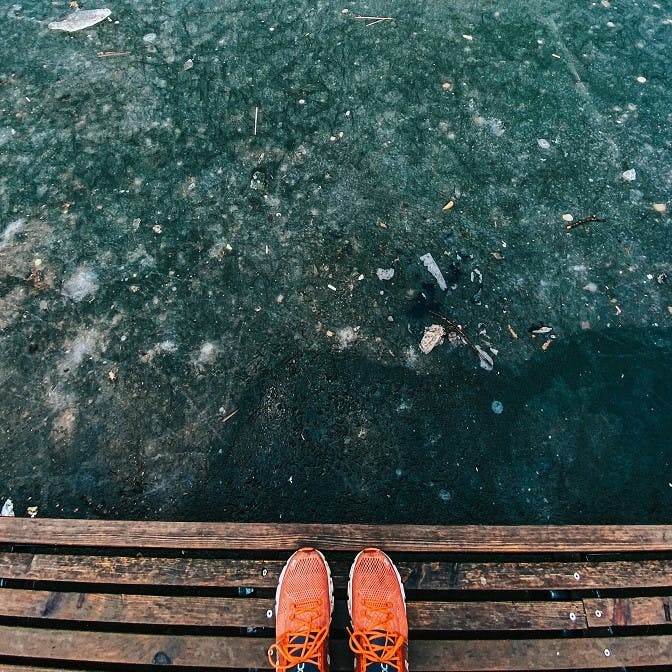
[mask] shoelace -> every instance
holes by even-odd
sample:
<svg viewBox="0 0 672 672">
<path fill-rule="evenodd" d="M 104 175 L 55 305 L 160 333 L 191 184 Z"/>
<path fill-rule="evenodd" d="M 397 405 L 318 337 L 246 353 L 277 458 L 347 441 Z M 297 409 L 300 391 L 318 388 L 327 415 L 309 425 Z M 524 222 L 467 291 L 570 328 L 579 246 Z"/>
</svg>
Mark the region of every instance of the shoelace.
<svg viewBox="0 0 672 672">
<path fill-rule="evenodd" d="M 390 664 L 399 671 L 404 667 L 400 665 L 400 651 L 405 642 L 404 636 L 389 630 L 388 626 L 394 615 L 392 611 L 392 604 L 388 602 L 370 601 L 365 601 L 365 615 L 371 622 L 371 627 L 367 630 L 352 631 L 348 627 L 350 649 L 356 654 L 363 657 L 365 667 L 371 664 L 380 664 L 386 666 Z"/>
<path fill-rule="evenodd" d="M 319 617 L 322 604 L 320 600 L 312 600 L 295 604 L 289 619 L 298 623 L 296 630 L 284 634 L 282 638 L 270 647 L 268 651 L 268 659 L 272 666 L 280 672 L 303 663 L 310 663 L 318 667 L 320 662 L 320 649 L 328 634 L 328 627 L 313 630 L 312 626 L 315 620 Z"/>
</svg>

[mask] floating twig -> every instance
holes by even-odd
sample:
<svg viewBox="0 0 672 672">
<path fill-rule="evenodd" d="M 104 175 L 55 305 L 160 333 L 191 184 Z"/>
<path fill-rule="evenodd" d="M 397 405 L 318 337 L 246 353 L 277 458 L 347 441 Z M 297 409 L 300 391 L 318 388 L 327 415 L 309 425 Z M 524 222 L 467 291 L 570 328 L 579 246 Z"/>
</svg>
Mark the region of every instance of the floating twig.
<svg viewBox="0 0 672 672">
<path fill-rule="evenodd" d="M 226 423 L 226 422 L 232 418 L 237 414 L 239 409 L 237 409 L 235 410 L 222 419 L 222 424 Z"/>
<path fill-rule="evenodd" d="M 394 20 L 394 17 L 367 16 L 358 16 L 353 17 L 356 19 L 365 21 L 365 27 L 369 27 L 384 21 L 390 21 Z"/>
<path fill-rule="evenodd" d="M 490 356 L 483 348 L 471 341 L 459 325 L 440 314 L 430 310 L 430 314 L 445 322 L 450 328 L 453 331 L 475 352 L 481 362 L 481 366 L 487 370 L 492 370 L 494 363 Z"/>
<path fill-rule="evenodd" d="M 116 57 L 123 57 L 128 56 L 132 53 L 129 51 L 101 51 L 96 53 L 99 58 Z"/>
<path fill-rule="evenodd" d="M 259 108 L 257 107 L 255 107 L 254 122 L 254 133 L 253 133 L 256 137 L 257 132 L 258 112 Z"/>
<path fill-rule="evenodd" d="M 593 222 L 606 222 L 607 220 L 602 218 L 598 218 L 595 214 L 592 214 L 587 217 L 567 224 L 566 227 L 567 230 L 570 230 L 582 225 Z"/>
</svg>

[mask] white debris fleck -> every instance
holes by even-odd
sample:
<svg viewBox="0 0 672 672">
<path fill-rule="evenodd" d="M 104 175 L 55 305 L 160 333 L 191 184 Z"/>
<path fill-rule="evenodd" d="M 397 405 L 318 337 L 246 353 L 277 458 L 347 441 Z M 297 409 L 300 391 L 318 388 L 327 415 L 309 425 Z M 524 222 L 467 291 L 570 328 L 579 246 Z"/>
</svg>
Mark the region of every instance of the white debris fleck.
<svg viewBox="0 0 672 672">
<path fill-rule="evenodd" d="M 585 285 L 584 285 L 582 289 L 591 293 L 596 293 L 598 290 L 598 286 L 595 282 L 590 282 Z"/>
<path fill-rule="evenodd" d="M 0 512 L 0 516 L 5 517 L 14 517 L 15 515 L 14 510 L 13 503 L 11 499 L 7 499 L 4 503 Z"/>
<path fill-rule="evenodd" d="M 478 345 L 474 345 L 480 360 L 480 366 L 487 371 L 493 370 L 494 366 L 494 362 L 492 358 L 485 350 Z"/>
<path fill-rule="evenodd" d="M 569 213 L 566 213 L 562 215 L 562 217 L 563 221 L 568 222 L 572 222 L 574 219 L 573 215 Z"/>
<path fill-rule="evenodd" d="M 337 347 L 342 350 L 351 347 L 358 339 L 358 327 L 353 328 L 353 327 L 348 326 L 337 330 L 336 329 L 335 335 L 336 337 Z"/>
<path fill-rule="evenodd" d="M 78 10 L 68 16 L 64 20 L 49 23 L 47 27 L 51 30 L 70 32 L 82 30 L 95 25 L 108 18 L 111 14 L 111 10 L 106 8 L 101 9 L 89 10 Z"/>
<path fill-rule="evenodd" d="M 440 288 L 445 291 L 447 288 L 447 284 L 439 268 L 431 254 L 428 253 L 421 256 L 420 259 L 429 272 L 436 280 Z"/>
<path fill-rule="evenodd" d="M 654 203 L 652 207 L 653 207 L 654 211 L 658 212 L 659 213 L 664 213 L 667 211 L 667 207 L 666 203 Z"/>
<path fill-rule="evenodd" d="M 538 146 L 543 150 L 547 150 L 550 149 L 551 145 L 549 141 L 547 139 L 543 138 L 539 138 L 537 141 Z"/>
<path fill-rule="evenodd" d="M 382 269 L 384 268 L 378 268 L 376 272 L 377 275 L 380 280 L 383 281 L 391 280 L 394 276 L 394 268 Z"/>
<path fill-rule="evenodd" d="M 26 219 L 18 219 L 9 223 L 5 229 L 0 236 L 0 249 L 4 248 L 7 245 L 12 241 L 14 237 L 23 227 L 26 222 Z"/>
<path fill-rule="evenodd" d="M 197 365 L 203 367 L 206 365 L 210 365 L 214 363 L 217 357 L 218 348 L 213 342 L 206 342 L 202 344 L 195 362 Z"/>
<path fill-rule="evenodd" d="M 151 44 L 155 42 L 157 38 L 157 34 L 152 32 L 145 34 L 142 39 L 146 44 Z"/>
<path fill-rule="evenodd" d="M 30 518 L 34 518 L 37 516 L 38 512 L 38 507 L 36 506 L 30 506 L 28 507 L 27 508 L 27 512 Z"/>
<path fill-rule="evenodd" d="M 636 81 L 641 84 L 643 84 L 647 82 L 647 78 L 641 75 L 636 77 Z"/>
<path fill-rule="evenodd" d="M 94 272 L 90 270 L 80 268 L 76 273 L 63 283 L 62 292 L 65 296 L 75 302 L 79 302 L 86 298 L 95 294 L 99 288 L 98 278 Z"/>
<path fill-rule="evenodd" d="M 492 412 L 498 415 L 502 413 L 503 411 L 503 405 L 501 401 L 497 400 L 493 400 L 492 404 L 491 405 Z"/>
<path fill-rule="evenodd" d="M 434 324 L 425 328 L 423 336 L 419 345 L 420 350 L 425 354 L 430 353 L 434 348 L 443 343 L 446 333 L 444 327 L 438 324 Z"/>
<path fill-rule="evenodd" d="M 633 168 L 627 170 L 622 173 L 622 177 L 625 181 L 629 181 L 630 182 L 635 180 L 636 178 L 636 170 Z"/>
<path fill-rule="evenodd" d="M 192 68 L 194 64 L 193 59 L 189 58 L 190 59 L 187 59 L 183 65 L 183 70 L 188 70 Z"/>
</svg>

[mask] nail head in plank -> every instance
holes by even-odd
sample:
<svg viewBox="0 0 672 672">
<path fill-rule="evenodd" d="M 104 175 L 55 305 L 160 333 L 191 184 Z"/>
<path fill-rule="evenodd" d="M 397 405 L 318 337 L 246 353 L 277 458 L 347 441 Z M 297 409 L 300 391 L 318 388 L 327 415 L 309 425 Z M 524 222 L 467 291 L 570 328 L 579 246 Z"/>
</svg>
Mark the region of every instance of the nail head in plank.
<svg viewBox="0 0 672 672">
<path fill-rule="evenodd" d="M 672 624 L 671 604 L 672 598 L 668 596 L 653 596 L 649 597 L 617 598 L 610 599 L 602 598 L 584 599 L 584 606 L 589 627 L 630 626 L 641 626 L 668 625 Z"/>
</svg>

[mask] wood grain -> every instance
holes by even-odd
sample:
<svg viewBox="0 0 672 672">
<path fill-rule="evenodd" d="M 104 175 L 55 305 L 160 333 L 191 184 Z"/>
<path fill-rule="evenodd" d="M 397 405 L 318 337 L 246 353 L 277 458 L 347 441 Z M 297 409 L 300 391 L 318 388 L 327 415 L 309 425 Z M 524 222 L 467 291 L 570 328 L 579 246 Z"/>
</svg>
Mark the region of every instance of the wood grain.
<svg viewBox="0 0 672 672">
<path fill-rule="evenodd" d="M 39 590 L 0 589 L 0 616 L 44 620 L 78 621 L 84 623 L 115 623 L 178 626 L 274 628 L 274 599 L 238 598 L 185 597 L 40 591 Z M 410 629 L 431 631 L 548 630 L 578 629 L 587 627 L 581 601 L 565 602 L 439 602 L 420 601 L 408 603 L 407 608 Z M 337 601 L 332 627 L 344 632 L 349 620 L 345 601 Z"/>
<path fill-rule="evenodd" d="M 626 626 L 672 625 L 671 603 L 672 598 L 667 596 L 620 598 L 612 599 L 584 599 L 584 606 L 589 627 Z"/>
<path fill-rule="evenodd" d="M 19 553 L 0 553 L 0 576 L 9 579 L 74 583 L 162 586 L 241 587 L 272 588 L 276 586 L 284 561 L 269 560 L 129 557 L 62 555 Z M 397 565 L 407 590 L 441 590 L 445 591 L 496 590 L 559 590 L 660 587 L 672 585 L 672 560 L 589 562 L 528 562 L 512 563 L 490 562 L 414 562 L 402 560 Z M 329 560 L 336 590 L 346 588 L 350 562 Z"/>
<path fill-rule="evenodd" d="M 672 551 L 672 526 L 478 526 L 352 525 L 169 522 L 31 519 L 3 517 L 0 521 L 0 543 L 38 545 L 86 546 L 125 548 L 232 549 L 291 551 L 304 546 L 316 546 L 325 551 L 357 551 L 366 546 L 377 546 L 388 551 L 406 552 L 515 553 L 648 551 Z"/>
<path fill-rule="evenodd" d="M 432 672 L 536 670 L 587 668 L 599 669 L 669 664 L 672 659 L 672 636 L 637 636 L 624 638 L 586 638 L 522 640 L 417 641 L 411 643 L 409 649 L 409 666 L 416 672 Z M 150 664 L 160 660 L 169 660 L 171 664 L 194 668 L 225 667 L 269 669 L 266 653 L 271 639 L 188 636 L 183 637 L 51 630 L 38 630 L 0 626 L 0 655 L 28 658 L 38 657 L 55 661 L 81 661 L 80 666 L 90 663 Z M 333 670 L 352 670 L 352 656 L 344 640 L 332 643 Z"/>
</svg>

